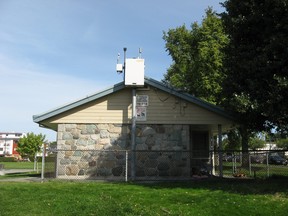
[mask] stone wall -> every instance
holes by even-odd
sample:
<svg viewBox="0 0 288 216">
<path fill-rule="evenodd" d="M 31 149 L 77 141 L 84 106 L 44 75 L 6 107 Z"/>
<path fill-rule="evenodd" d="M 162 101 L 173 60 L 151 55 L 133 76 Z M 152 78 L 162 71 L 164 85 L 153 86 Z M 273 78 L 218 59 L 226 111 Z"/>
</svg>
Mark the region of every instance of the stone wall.
<svg viewBox="0 0 288 216">
<path fill-rule="evenodd" d="M 57 177 L 64 177 L 95 178 L 125 176 L 126 153 L 125 150 L 131 150 L 130 137 L 130 125 L 108 124 L 58 124 L 57 146 L 58 150 L 57 161 Z M 189 175 L 189 155 L 176 153 L 174 151 L 189 150 L 189 125 L 137 125 L 136 134 L 136 148 L 137 152 L 136 159 L 136 176 L 184 176 Z M 130 170 L 131 155 L 130 151 L 128 161 Z"/>
</svg>

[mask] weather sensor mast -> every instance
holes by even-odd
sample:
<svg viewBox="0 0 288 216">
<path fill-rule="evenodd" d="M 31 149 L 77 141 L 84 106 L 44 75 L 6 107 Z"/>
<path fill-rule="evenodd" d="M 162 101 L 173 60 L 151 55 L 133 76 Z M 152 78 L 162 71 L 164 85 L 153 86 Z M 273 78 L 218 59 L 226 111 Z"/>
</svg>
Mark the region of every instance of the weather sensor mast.
<svg viewBox="0 0 288 216">
<path fill-rule="evenodd" d="M 141 58 L 142 50 L 143 49 L 139 48 L 139 57 L 137 58 L 126 58 L 126 54 L 127 48 L 124 48 L 124 65 L 123 65 L 119 63 L 120 55 L 121 54 L 118 54 L 117 61 L 116 69 L 117 73 L 123 73 L 124 71 L 124 82 L 126 86 L 135 86 L 135 87 L 139 86 L 144 86 L 144 70 L 145 66 L 144 63 L 144 59 Z"/>
</svg>

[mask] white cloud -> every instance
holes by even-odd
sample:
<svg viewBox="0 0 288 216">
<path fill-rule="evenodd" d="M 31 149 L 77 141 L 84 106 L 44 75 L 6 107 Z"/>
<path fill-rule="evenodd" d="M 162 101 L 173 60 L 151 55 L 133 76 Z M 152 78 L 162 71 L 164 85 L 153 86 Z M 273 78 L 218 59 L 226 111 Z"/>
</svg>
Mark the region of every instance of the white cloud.
<svg viewBox="0 0 288 216">
<path fill-rule="evenodd" d="M 48 134 L 47 138 L 51 140 L 55 139 L 55 133 L 52 133 L 47 130 L 41 129 L 32 121 L 32 116 L 46 111 L 62 105 L 95 92 L 101 89 L 108 87 L 115 83 L 104 82 L 100 80 L 96 81 L 61 74 L 57 74 L 46 70 L 44 71 L 38 70 L 31 64 L 27 64 L 24 62 L 16 62 L 12 59 L 0 55 L 0 75 L 1 79 L 0 88 L 1 107 L 0 118 L 0 131 L 36 132 Z"/>
<path fill-rule="evenodd" d="M 165 44 L 162 38 L 162 32 L 180 25 L 184 23 L 189 24 L 200 19 L 208 5 L 218 5 L 217 1 L 208 0 L 198 1 L 185 0 L 178 2 L 168 2 L 163 0 L 155 1 L 149 0 L 140 2 L 130 1 L 101 1 L 87 0 L 83 1 L 69 0 L 57 0 L 41 1 L 37 0 L 5 1 L 0 1 L 0 86 L 0 131 L 38 132 L 47 133 L 47 130 L 41 129 L 32 121 L 32 115 L 39 114 L 68 102 L 112 85 L 122 80 L 122 76 L 117 76 L 115 69 L 116 58 L 118 52 L 122 53 L 123 47 L 128 47 L 127 58 L 137 56 L 138 47 L 142 47 L 144 51 L 142 56 L 145 60 L 146 67 L 145 72 L 147 76 L 160 80 L 172 61 L 165 51 Z M 55 132 L 51 136 L 55 140 Z"/>
</svg>

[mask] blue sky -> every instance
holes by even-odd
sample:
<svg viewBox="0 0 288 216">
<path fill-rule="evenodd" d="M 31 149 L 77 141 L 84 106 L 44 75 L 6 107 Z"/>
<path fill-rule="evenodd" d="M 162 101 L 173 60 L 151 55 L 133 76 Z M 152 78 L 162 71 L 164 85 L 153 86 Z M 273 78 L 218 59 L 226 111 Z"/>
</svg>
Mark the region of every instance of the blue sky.
<svg viewBox="0 0 288 216">
<path fill-rule="evenodd" d="M 180 0 L 176 1 L 164 0 L 147 0 L 143 1 L 129 0 L 18 0 L 0 0 L 0 96 L 1 100 L 0 125 L 0 132 L 32 132 L 45 134 L 49 141 L 56 140 L 56 133 L 47 129 L 40 128 L 32 121 L 32 115 L 39 114 L 111 86 L 123 80 L 123 76 L 116 73 L 115 69 L 118 52 L 123 63 L 123 47 L 127 47 L 127 57 L 138 57 L 138 47 L 143 49 L 142 56 L 145 60 L 145 75 L 158 80 L 163 79 L 163 75 L 171 63 L 171 59 L 165 49 L 165 42 L 162 38 L 164 32 L 184 24 L 188 27 L 195 21 L 200 23 L 208 6 L 212 6 L 218 13 L 224 10 L 219 4 L 220 0 Z"/>
</svg>

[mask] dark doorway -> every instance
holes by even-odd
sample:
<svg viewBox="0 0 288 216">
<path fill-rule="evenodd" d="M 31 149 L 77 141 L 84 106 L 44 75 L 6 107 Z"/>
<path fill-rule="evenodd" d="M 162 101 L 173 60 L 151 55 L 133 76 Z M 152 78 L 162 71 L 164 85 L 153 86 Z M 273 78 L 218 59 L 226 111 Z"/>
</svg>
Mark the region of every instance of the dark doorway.
<svg viewBox="0 0 288 216">
<path fill-rule="evenodd" d="M 191 139 L 190 146 L 190 150 L 191 158 L 190 162 L 191 170 L 191 174 L 194 175 L 198 172 L 204 167 L 206 167 L 207 163 L 209 160 L 209 132 L 207 131 L 196 131 L 190 130 L 190 141 Z"/>
</svg>

